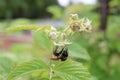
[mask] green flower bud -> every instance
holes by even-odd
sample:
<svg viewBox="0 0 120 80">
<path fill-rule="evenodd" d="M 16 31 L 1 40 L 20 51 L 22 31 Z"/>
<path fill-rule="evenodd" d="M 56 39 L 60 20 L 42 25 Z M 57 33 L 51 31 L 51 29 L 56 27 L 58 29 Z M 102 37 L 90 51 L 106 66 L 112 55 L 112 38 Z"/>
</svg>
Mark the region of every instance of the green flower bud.
<svg viewBox="0 0 120 80">
<path fill-rule="evenodd" d="M 70 17 L 72 20 L 78 20 L 79 18 L 77 14 L 71 14 Z"/>
</svg>

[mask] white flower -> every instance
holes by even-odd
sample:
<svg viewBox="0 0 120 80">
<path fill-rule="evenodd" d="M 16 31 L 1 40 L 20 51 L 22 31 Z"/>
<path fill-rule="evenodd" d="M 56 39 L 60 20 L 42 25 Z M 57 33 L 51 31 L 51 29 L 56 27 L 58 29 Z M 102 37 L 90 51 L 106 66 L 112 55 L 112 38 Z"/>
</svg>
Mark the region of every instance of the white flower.
<svg viewBox="0 0 120 80">
<path fill-rule="evenodd" d="M 84 18 L 84 22 L 82 23 L 86 26 L 84 27 L 89 27 L 87 26 L 91 25 L 91 22 L 88 18 Z"/>
<path fill-rule="evenodd" d="M 84 30 L 82 30 L 88 32 L 92 30 L 91 22 L 88 18 L 84 18 L 83 20 L 83 24 Z"/>
</svg>

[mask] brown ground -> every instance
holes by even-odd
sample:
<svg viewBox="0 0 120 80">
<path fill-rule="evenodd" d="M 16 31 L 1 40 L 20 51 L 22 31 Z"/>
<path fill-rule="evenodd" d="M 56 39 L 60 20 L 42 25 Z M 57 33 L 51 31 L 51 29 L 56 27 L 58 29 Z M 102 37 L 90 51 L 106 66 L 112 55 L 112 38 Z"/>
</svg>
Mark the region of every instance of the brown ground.
<svg viewBox="0 0 120 80">
<path fill-rule="evenodd" d="M 1 33 L 0 34 L 0 49 L 7 50 L 11 47 L 10 46 L 16 43 L 20 44 L 29 43 L 33 42 L 33 40 L 31 36 L 29 35 L 17 35 L 19 34 L 15 35 L 9 35 Z"/>
</svg>

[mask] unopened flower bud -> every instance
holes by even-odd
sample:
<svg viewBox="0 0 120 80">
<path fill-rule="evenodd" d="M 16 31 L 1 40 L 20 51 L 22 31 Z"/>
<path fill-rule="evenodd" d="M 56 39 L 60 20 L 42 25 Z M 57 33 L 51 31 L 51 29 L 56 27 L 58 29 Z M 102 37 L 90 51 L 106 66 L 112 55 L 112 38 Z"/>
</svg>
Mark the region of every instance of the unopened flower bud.
<svg viewBox="0 0 120 80">
<path fill-rule="evenodd" d="M 55 30 L 57 29 L 51 26 L 51 30 L 53 31 L 57 31 Z"/>
<path fill-rule="evenodd" d="M 50 32 L 49 34 L 49 38 L 52 40 L 56 40 L 57 36 L 58 35 L 54 32 Z"/>
<path fill-rule="evenodd" d="M 72 20 L 78 20 L 78 15 L 76 14 L 71 14 L 70 16 Z"/>
</svg>

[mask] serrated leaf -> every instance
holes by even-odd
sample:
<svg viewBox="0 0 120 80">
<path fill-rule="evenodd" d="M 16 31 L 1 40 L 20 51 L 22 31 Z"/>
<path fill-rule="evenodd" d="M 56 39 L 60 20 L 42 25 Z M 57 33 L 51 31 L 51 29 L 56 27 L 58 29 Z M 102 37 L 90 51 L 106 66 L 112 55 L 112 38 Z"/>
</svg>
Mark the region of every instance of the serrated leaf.
<svg viewBox="0 0 120 80">
<path fill-rule="evenodd" d="M 74 61 L 68 60 L 67 61 L 61 62 L 57 62 L 55 67 L 53 69 L 54 73 L 53 75 L 53 79 L 51 80 L 74 80 L 72 79 L 77 80 L 90 80 L 90 74 L 86 68 L 84 68 L 84 66 L 80 63 Z M 26 62 L 14 68 L 10 74 L 8 75 L 7 80 L 14 80 L 21 76 L 21 75 L 26 74 L 31 72 L 40 71 L 49 73 L 50 69 L 49 71 L 49 66 L 44 62 L 40 60 L 33 60 L 29 62 Z M 48 77 L 49 76 L 46 76 L 46 80 Z"/>
<path fill-rule="evenodd" d="M 69 54 L 71 57 L 80 58 L 86 60 L 90 60 L 90 57 L 87 51 L 79 45 L 76 43 L 74 43 L 68 46 Z"/>
<path fill-rule="evenodd" d="M 46 32 L 40 32 L 42 33 L 36 32 L 32 32 L 32 35 L 34 39 L 34 43 L 38 46 L 44 48 L 45 51 L 50 51 L 52 47 L 52 43 L 49 39 L 45 33 Z"/>
<path fill-rule="evenodd" d="M 23 74 L 25 74 L 36 71 L 49 71 L 49 69 L 48 65 L 44 62 L 40 60 L 33 60 L 29 62 L 26 62 L 14 68 L 10 74 L 8 75 L 7 80 L 15 80 L 15 78 L 19 77 Z"/>
<path fill-rule="evenodd" d="M 14 61 L 11 59 L 7 57 L 0 57 L 0 76 L 5 77 L 7 74 L 8 76 L 8 74 L 10 71 Z"/>
<path fill-rule="evenodd" d="M 84 68 L 84 66 L 80 63 L 70 60 L 67 61 L 58 63 L 55 67 L 54 70 L 54 74 L 61 78 L 61 80 L 90 80 L 91 77 L 90 74 L 86 68 Z"/>
</svg>

